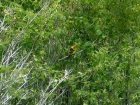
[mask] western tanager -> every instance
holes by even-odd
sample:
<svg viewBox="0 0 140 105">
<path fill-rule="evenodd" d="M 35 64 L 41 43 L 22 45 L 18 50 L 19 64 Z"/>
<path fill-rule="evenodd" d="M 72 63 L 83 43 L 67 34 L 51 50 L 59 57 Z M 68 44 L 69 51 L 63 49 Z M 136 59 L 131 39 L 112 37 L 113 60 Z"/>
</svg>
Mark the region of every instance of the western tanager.
<svg viewBox="0 0 140 105">
<path fill-rule="evenodd" d="M 64 57 L 60 59 L 59 60 L 59 61 L 64 59 L 67 58 L 68 58 L 75 53 L 76 49 L 76 46 L 73 45 L 73 47 L 72 45 L 68 54 L 69 55 Z"/>
<path fill-rule="evenodd" d="M 72 45 L 74 46 L 71 46 L 68 56 L 70 56 L 74 54 L 76 49 L 76 46 Z"/>
</svg>

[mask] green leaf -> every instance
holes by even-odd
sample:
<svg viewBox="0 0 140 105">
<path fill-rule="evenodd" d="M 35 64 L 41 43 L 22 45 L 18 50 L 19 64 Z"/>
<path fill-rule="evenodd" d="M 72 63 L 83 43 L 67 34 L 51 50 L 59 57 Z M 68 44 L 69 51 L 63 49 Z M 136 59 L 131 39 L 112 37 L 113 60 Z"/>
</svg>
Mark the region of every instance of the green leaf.
<svg viewBox="0 0 140 105">
<path fill-rule="evenodd" d="M 91 41 L 90 43 L 89 41 L 84 44 L 84 49 L 90 46 L 91 46 Z"/>
<path fill-rule="evenodd" d="M 100 30 L 98 30 L 96 31 L 97 35 L 101 35 L 102 33 L 102 31 Z"/>
</svg>

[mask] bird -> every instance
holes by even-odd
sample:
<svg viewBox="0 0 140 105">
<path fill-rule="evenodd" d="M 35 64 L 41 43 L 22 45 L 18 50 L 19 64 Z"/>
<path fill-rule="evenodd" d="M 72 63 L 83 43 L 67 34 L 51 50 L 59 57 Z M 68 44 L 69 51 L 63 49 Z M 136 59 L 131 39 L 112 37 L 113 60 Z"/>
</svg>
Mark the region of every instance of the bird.
<svg viewBox="0 0 140 105">
<path fill-rule="evenodd" d="M 72 56 L 75 52 L 76 50 L 76 46 L 74 44 L 73 47 L 72 45 L 68 54 L 68 57 Z"/>
<path fill-rule="evenodd" d="M 64 59 L 68 58 L 74 54 L 75 54 L 76 48 L 76 46 L 74 45 L 72 46 L 71 46 L 70 50 L 67 56 L 64 57 L 60 59 L 58 59 L 59 61 Z"/>
</svg>

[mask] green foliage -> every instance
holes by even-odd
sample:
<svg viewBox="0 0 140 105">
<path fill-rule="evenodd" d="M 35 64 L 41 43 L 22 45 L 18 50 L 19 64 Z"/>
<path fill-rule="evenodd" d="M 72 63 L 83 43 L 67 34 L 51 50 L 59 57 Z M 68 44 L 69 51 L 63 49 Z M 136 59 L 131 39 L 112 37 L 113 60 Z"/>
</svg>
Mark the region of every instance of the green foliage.
<svg viewBox="0 0 140 105">
<path fill-rule="evenodd" d="M 5 0 L 0 3 L 0 9 L 2 12 L 0 13 L 1 19 L 5 19 L 3 28 L 8 27 L 1 32 L 0 41 L 0 59 L 3 59 L 6 52 L 11 41 L 17 37 L 19 42 L 15 48 L 23 47 L 18 51 L 17 55 L 12 57 L 9 61 L 9 65 L 7 65 L 1 61 L 0 70 L 1 75 L 0 86 L 0 97 L 2 97 L 6 94 L 12 97 L 6 103 L 10 105 L 19 104 L 28 104 L 33 105 L 38 103 L 42 99 L 43 95 L 45 96 L 45 103 L 49 104 L 54 101 L 54 105 L 64 105 L 68 104 L 77 105 L 119 105 L 138 104 L 140 100 L 139 97 L 139 86 L 140 82 L 139 78 L 140 60 L 140 51 L 139 47 L 140 43 L 139 21 L 140 17 L 139 15 L 140 5 L 138 0 L 133 1 L 131 0 L 126 1 L 122 0 L 70 0 L 64 0 L 48 1 L 44 2 L 40 0 L 13 0 L 9 1 Z M 22 57 L 29 54 L 31 50 L 31 54 L 26 62 L 28 66 L 24 65 L 22 69 L 17 67 Z M 67 58 L 71 45 L 76 45 L 76 53 Z M 61 84 L 58 84 L 65 74 L 66 70 L 70 70 L 71 72 L 69 77 L 65 78 Z M 42 92 L 47 92 L 46 97 Z M 1 98 L 0 103 L 4 100 Z M 52 92 L 55 87 L 56 90 Z M 64 90 L 66 91 L 62 94 L 61 94 Z M 51 80 L 53 81 L 51 85 Z"/>
</svg>

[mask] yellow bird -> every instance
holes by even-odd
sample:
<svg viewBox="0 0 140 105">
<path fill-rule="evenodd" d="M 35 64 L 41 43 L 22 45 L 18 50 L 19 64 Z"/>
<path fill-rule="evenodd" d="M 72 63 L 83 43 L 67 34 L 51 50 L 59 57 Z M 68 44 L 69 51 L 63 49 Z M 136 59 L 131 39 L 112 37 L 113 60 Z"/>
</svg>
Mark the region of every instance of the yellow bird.
<svg viewBox="0 0 140 105">
<path fill-rule="evenodd" d="M 69 57 L 75 53 L 76 47 L 77 46 L 72 45 L 74 46 L 71 46 L 68 56 Z"/>
</svg>

